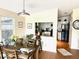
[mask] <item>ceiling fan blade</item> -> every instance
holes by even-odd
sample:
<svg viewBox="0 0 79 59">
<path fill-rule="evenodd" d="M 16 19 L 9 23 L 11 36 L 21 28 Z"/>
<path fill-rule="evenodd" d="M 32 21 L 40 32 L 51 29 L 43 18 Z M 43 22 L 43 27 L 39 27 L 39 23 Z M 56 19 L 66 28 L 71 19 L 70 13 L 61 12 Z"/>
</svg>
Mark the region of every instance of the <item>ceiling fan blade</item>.
<svg viewBox="0 0 79 59">
<path fill-rule="evenodd" d="M 18 12 L 20 13 L 16 13 L 19 15 L 23 13 L 24 12 Z"/>
<path fill-rule="evenodd" d="M 25 12 L 26 15 L 31 15 L 29 13 Z"/>
<path fill-rule="evenodd" d="M 20 15 L 31 15 L 29 13 L 25 12 L 20 12 L 16 14 Z"/>
</svg>

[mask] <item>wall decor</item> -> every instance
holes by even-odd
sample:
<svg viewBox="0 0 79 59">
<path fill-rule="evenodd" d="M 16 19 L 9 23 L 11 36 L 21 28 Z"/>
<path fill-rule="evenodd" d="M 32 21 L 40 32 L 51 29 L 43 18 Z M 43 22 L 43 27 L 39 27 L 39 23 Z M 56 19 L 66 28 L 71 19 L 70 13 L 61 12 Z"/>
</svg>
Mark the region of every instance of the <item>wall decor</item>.
<svg viewBox="0 0 79 59">
<path fill-rule="evenodd" d="M 24 22 L 20 21 L 18 23 L 18 28 L 23 28 L 23 23 Z"/>
<path fill-rule="evenodd" d="M 28 29 L 32 29 L 32 23 L 28 23 L 27 26 Z"/>
<path fill-rule="evenodd" d="M 72 25 L 73 25 L 73 28 L 79 30 L 79 20 L 75 20 Z"/>
</svg>

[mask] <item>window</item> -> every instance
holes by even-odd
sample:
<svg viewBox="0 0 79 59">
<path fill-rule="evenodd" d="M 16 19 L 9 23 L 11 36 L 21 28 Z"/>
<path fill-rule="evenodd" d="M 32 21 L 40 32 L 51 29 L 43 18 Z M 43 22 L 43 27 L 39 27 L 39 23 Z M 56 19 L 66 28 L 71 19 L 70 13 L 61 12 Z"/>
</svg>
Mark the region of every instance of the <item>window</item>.
<svg viewBox="0 0 79 59">
<path fill-rule="evenodd" d="M 14 25 L 13 24 L 13 20 L 15 20 L 11 17 L 10 17 L 4 16 L 6 17 L 2 17 L 1 20 L 1 39 L 3 40 L 1 40 L 5 46 L 6 45 L 9 44 L 10 40 L 10 37 L 13 33 Z"/>
</svg>

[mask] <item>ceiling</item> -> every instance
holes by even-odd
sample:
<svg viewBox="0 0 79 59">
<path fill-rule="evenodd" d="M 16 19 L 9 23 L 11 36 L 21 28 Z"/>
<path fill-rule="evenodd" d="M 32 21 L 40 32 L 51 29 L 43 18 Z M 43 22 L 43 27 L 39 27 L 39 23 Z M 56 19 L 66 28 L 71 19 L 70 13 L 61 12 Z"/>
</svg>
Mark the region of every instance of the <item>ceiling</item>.
<svg viewBox="0 0 79 59">
<path fill-rule="evenodd" d="M 26 0 L 26 11 L 30 13 L 35 13 L 41 11 L 43 11 L 47 9 L 59 8 L 59 16 L 64 16 L 69 15 L 72 11 L 73 8 L 79 8 L 79 0 Z M 2 8 L 10 10 L 16 12 L 22 11 L 22 1 L 24 0 L 0 0 L 0 8 Z"/>
</svg>

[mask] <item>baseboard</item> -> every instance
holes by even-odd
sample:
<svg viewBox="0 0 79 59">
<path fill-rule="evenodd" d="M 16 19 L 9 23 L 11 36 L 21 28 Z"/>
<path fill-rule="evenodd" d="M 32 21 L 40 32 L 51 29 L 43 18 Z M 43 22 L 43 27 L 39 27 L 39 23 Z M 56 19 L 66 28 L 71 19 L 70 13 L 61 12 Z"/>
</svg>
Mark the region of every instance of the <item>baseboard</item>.
<svg viewBox="0 0 79 59">
<path fill-rule="evenodd" d="M 51 52 L 53 51 L 49 51 L 43 50 L 41 51 L 53 53 L 57 53 L 57 51 Z"/>
</svg>

